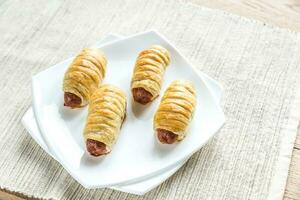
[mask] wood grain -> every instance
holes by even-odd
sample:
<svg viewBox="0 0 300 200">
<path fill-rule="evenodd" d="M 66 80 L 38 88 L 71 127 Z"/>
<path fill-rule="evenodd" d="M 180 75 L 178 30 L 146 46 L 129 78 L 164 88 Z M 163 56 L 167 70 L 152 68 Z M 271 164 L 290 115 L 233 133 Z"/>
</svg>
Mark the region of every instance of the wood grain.
<svg viewBox="0 0 300 200">
<path fill-rule="evenodd" d="M 300 162 L 300 150 L 295 148 L 294 147 L 293 153 L 292 160 L 291 162 L 289 175 L 286 188 L 285 195 L 285 199 L 292 199 L 297 200 L 295 199 L 300 199 L 300 168 L 299 170 Z"/>
<path fill-rule="evenodd" d="M 281 27 L 290 29 L 296 31 L 300 31 L 300 0 L 186 0 L 186 1 L 194 3 L 198 5 L 214 8 L 226 11 L 233 13 L 250 18 L 251 18 L 275 25 Z"/>
<path fill-rule="evenodd" d="M 0 199 L 3 200 L 1 199 L 6 200 L 23 200 L 25 199 L 18 196 L 16 195 L 18 194 L 11 193 L 7 191 L 1 190 L 0 191 Z"/>
<path fill-rule="evenodd" d="M 280 27 L 287 28 L 294 31 L 300 31 L 300 0 L 185 0 L 185 2 L 190 2 L 199 5 L 222 10 L 237 14 L 243 16 L 279 26 Z M 289 176 L 288 180 L 284 199 L 300 200 L 300 135 L 300 131 L 298 131 L 298 136 L 295 145 L 291 162 Z M 18 194 L 13 195 L 12 192 L 2 190 L 0 193 L 0 199 L 15 200 L 20 200 L 26 197 L 21 198 Z"/>
<path fill-rule="evenodd" d="M 298 132 L 297 137 L 293 151 L 293 153 L 289 171 L 289 175 L 288 178 L 285 192 L 284 199 L 288 200 L 292 199 L 293 200 L 299 200 L 300 198 L 300 167 L 299 169 L 300 163 L 300 147 L 299 149 L 300 143 L 300 125 L 298 128 Z"/>
</svg>

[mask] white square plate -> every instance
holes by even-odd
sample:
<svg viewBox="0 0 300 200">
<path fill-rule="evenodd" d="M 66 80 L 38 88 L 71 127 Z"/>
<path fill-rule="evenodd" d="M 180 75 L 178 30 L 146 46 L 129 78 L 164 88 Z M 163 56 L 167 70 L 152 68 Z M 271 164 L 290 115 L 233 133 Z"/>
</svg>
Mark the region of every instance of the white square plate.
<svg viewBox="0 0 300 200">
<path fill-rule="evenodd" d="M 71 110 L 63 106 L 63 99 L 62 84 L 64 73 L 73 58 L 67 60 L 38 74 L 33 77 L 33 107 L 36 120 L 44 141 L 48 148 L 56 157 L 65 169 L 80 183 L 87 188 L 96 188 L 127 184 L 148 178 L 161 173 L 181 163 L 202 147 L 217 131 L 223 124 L 225 120 L 224 115 L 219 105 L 214 99 L 212 92 L 200 75 L 175 48 L 163 37 L 156 32 L 150 31 L 98 46 L 107 55 L 108 61 L 107 72 L 104 83 L 112 83 L 122 88 L 127 94 L 128 100 L 127 117 L 122 129 L 118 140 L 110 154 L 101 158 L 92 158 L 86 153 L 82 133 L 88 108 Z M 141 106 L 133 102 L 130 91 L 130 82 L 135 59 L 141 50 L 153 44 L 159 44 L 167 48 L 171 54 L 171 63 L 166 72 L 161 94 L 174 79 L 187 79 L 193 82 L 197 92 L 197 105 L 194 118 L 190 125 L 187 137 L 180 143 L 173 145 L 163 145 L 157 142 L 152 126 L 153 115 L 159 103 L 159 98 L 147 106 Z"/>
<path fill-rule="evenodd" d="M 184 164 L 186 160 L 185 160 L 174 167 L 157 175 L 141 181 L 123 185 L 117 185 L 110 188 L 113 189 L 133 194 L 142 195 L 159 185 L 173 174 Z M 57 160 L 56 156 L 53 155 L 47 147 L 38 129 L 35 118 L 32 108 L 29 108 L 22 118 L 22 123 L 26 129 L 35 141 L 52 157 Z M 219 102 L 221 97 L 222 89 L 220 85 L 214 80 L 202 73 L 201 76 L 207 84 L 207 85 L 213 93 L 217 102 Z M 121 38 L 121 36 L 115 35 L 109 35 L 102 40 L 98 44 L 119 39 Z"/>
<path fill-rule="evenodd" d="M 186 160 L 173 167 L 157 175 L 141 181 L 128 184 L 118 185 L 110 188 L 113 189 L 133 194 L 142 195 L 159 185 L 173 174 L 184 164 Z M 50 151 L 47 147 L 38 129 L 35 118 L 32 108 L 29 108 L 22 118 L 22 123 L 26 129 L 35 141 L 51 156 L 55 159 L 58 160 Z M 213 93 L 217 102 L 219 102 L 221 97 L 222 89 L 220 85 L 217 82 L 206 75 L 200 72 L 199 72 L 201 76 L 204 80 L 209 88 Z M 101 45 L 105 43 L 110 41 L 114 41 L 123 38 L 119 35 L 112 34 L 107 36 L 102 40 L 95 45 Z"/>
</svg>

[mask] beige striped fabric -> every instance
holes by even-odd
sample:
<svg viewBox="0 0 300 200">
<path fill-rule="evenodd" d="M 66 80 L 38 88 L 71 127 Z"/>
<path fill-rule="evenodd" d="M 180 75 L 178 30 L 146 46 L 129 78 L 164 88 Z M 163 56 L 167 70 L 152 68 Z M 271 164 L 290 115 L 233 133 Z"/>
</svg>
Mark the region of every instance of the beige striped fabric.
<svg viewBox="0 0 300 200">
<path fill-rule="evenodd" d="M 283 193 L 292 146 L 296 134 L 297 118 L 290 112 L 294 110 L 293 103 L 297 97 L 296 93 L 300 77 L 300 35 L 295 33 L 229 14 L 176 1 L 146 0 L 95 0 L 83 1 L 73 0 L 33 1 L 6 0 L 0 2 L 0 58 L 1 62 L 0 79 L 0 131 L 0 187 L 31 196 L 47 199 L 112 199 L 116 200 L 131 199 L 179 199 L 253 199 L 280 198 Z M 198 152 L 172 177 L 160 186 L 143 196 L 132 195 L 107 189 L 87 190 L 81 186 L 54 160 L 43 151 L 27 133 L 20 121 L 24 113 L 31 104 L 31 75 L 74 55 L 85 47 L 89 47 L 106 34 L 112 32 L 128 35 L 149 29 L 156 29 L 168 38 L 199 69 L 221 82 L 224 87 L 224 93 L 221 104 L 227 119 L 226 124 L 208 144 Z"/>
</svg>

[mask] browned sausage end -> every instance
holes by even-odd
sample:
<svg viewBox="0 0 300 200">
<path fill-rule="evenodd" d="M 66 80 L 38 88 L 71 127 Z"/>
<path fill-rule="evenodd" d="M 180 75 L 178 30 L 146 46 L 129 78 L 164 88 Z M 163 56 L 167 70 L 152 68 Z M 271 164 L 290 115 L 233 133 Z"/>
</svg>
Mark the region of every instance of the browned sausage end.
<svg viewBox="0 0 300 200">
<path fill-rule="evenodd" d="M 106 145 L 103 143 L 95 140 L 89 139 L 87 139 L 86 144 L 87 151 L 93 156 L 99 156 L 104 155 L 109 153 L 108 151 L 107 153 Z"/>
<path fill-rule="evenodd" d="M 153 98 L 152 94 L 147 91 L 143 88 L 139 87 L 141 88 L 133 88 L 132 91 L 133 97 L 135 101 L 144 105 L 150 102 L 151 102 L 152 96 Z"/>
<path fill-rule="evenodd" d="M 170 131 L 163 129 L 158 129 L 160 128 L 156 129 L 157 133 L 157 136 L 160 142 L 164 144 L 171 144 L 175 143 L 178 137 L 179 136 L 174 133 Z"/>
<path fill-rule="evenodd" d="M 81 106 L 81 98 L 74 94 L 69 92 L 65 92 L 64 95 L 64 106 L 70 107 L 73 108 L 77 108 Z"/>
</svg>

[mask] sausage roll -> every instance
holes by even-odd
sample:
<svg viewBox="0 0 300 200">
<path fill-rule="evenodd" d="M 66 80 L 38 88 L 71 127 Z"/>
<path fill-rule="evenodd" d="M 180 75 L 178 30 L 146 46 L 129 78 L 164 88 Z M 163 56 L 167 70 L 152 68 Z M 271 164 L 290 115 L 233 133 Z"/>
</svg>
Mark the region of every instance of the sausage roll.
<svg viewBox="0 0 300 200">
<path fill-rule="evenodd" d="M 105 84 L 96 89 L 90 99 L 89 106 L 88 115 L 84 131 L 84 136 L 86 143 L 87 150 L 90 154 L 94 156 L 98 156 L 106 154 L 110 152 L 114 143 L 117 139 L 119 132 L 121 126 L 125 118 L 126 114 L 126 97 L 124 92 L 120 89 L 112 85 Z"/>
<path fill-rule="evenodd" d="M 186 135 L 186 131 L 189 124 L 192 118 L 195 109 L 196 103 L 196 94 L 195 90 L 193 86 L 190 82 L 183 80 L 177 80 L 172 82 L 165 92 L 163 96 L 157 111 L 154 116 L 154 128 L 156 132 L 158 138 L 161 143 L 171 144 L 177 141 L 181 141 Z"/>
<path fill-rule="evenodd" d="M 102 52 L 95 48 L 85 48 L 76 57 L 72 62 L 67 70 L 65 74 L 63 83 L 64 99 L 64 105 L 69 107 L 74 108 L 82 107 L 88 104 L 89 99 L 94 90 L 98 88 L 103 79 L 105 75 L 107 61 L 105 56 Z"/>
<path fill-rule="evenodd" d="M 170 62 L 170 53 L 166 49 L 158 45 L 154 45 L 142 51 L 139 55 L 136 61 L 131 84 L 131 87 L 134 100 L 142 104 L 146 104 L 150 102 L 158 96 L 160 91 L 161 86 L 164 73 L 166 68 Z"/>
</svg>

